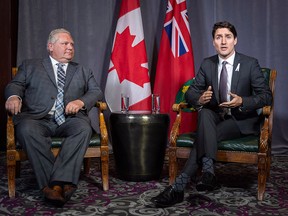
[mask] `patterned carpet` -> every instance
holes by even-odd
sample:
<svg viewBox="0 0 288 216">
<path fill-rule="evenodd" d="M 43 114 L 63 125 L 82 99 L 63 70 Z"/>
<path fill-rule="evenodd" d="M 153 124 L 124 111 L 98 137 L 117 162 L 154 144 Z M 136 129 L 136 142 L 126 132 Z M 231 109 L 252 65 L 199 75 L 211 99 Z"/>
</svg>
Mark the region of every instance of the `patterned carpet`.
<svg viewBox="0 0 288 216">
<path fill-rule="evenodd" d="M 17 179 L 16 198 L 9 200 L 7 188 L 6 161 L 5 154 L 1 152 L 0 167 L 0 215 L 46 215 L 64 215 L 62 216 L 75 215 L 79 216 L 86 215 L 101 215 L 120 216 L 133 215 L 138 216 L 143 215 L 147 216 L 170 215 L 201 215 L 205 216 L 236 215 L 288 215 L 288 157 L 274 157 L 271 169 L 271 178 L 268 180 L 264 201 L 258 202 L 256 198 L 257 190 L 257 167 L 244 165 L 218 163 L 216 167 L 217 176 L 222 188 L 215 191 L 207 193 L 199 193 L 194 188 L 194 182 L 191 183 L 185 192 L 185 201 L 170 208 L 154 208 L 149 201 L 151 197 L 156 195 L 168 185 L 167 165 L 165 164 L 162 176 L 159 181 L 137 182 L 127 182 L 118 179 L 113 164 L 113 157 L 110 169 L 110 190 L 104 193 L 101 188 L 101 180 L 99 170 L 98 161 L 93 161 L 94 168 L 89 176 L 81 175 L 80 183 L 78 189 L 70 201 L 62 208 L 55 208 L 44 203 L 41 193 L 37 190 L 35 178 L 28 162 L 22 163 L 22 168 L 21 177 Z"/>
</svg>

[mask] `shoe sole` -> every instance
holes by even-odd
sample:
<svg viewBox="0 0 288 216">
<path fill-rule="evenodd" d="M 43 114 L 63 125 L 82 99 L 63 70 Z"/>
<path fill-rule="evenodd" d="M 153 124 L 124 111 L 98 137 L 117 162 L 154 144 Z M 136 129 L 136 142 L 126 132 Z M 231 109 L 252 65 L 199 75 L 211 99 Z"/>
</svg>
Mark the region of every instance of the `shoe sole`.
<svg viewBox="0 0 288 216">
<path fill-rule="evenodd" d="M 173 206 L 184 201 L 183 199 L 182 201 L 181 201 L 168 205 L 163 204 L 155 202 L 156 201 L 151 201 L 155 206 L 157 208 L 165 208 Z"/>
<path fill-rule="evenodd" d="M 217 186 L 215 186 L 203 184 L 198 184 L 200 185 L 196 185 L 196 190 L 199 191 L 212 191 L 217 189 L 221 187 Z"/>
<path fill-rule="evenodd" d="M 65 201 L 55 200 L 50 199 L 46 198 L 45 199 L 46 202 L 51 204 L 57 207 L 63 207 L 65 203 Z"/>
</svg>

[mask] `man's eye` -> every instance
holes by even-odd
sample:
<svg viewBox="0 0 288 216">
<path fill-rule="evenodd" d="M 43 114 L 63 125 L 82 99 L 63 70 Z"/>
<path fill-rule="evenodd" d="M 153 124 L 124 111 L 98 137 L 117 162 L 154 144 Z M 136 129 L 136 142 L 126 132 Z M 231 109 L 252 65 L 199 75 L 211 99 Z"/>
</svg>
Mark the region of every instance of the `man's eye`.
<svg viewBox="0 0 288 216">
<path fill-rule="evenodd" d="M 70 44 L 73 48 L 74 46 L 74 44 L 72 43 L 66 42 L 62 42 L 61 45 L 65 45 L 66 46 Z"/>
</svg>

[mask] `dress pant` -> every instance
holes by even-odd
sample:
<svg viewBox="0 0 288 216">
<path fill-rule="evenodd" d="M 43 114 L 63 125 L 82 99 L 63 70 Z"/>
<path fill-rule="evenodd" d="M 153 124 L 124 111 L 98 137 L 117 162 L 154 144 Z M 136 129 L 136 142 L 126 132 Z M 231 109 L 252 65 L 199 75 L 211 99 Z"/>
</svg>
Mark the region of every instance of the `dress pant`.
<svg viewBox="0 0 288 216">
<path fill-rule="evenodd" d="M 83 159 L 91 138 L 92 133 L 92 129 L 89 121 L 76 117 L 67 117 L 65 122 L 59 126 L 55 123 L 53 116 L 47 115 L 46 117 L 40 120 L 26 119 L 21 120 L 15 127 L 17 140 L 26 152 L 37 180 L 39 188 L 42 189 L 50 183 L 54 181 L 68 182 L 77 185 L 78 183 Z M 51 136 L 64 137 L 61 145 L 61 149 L 56 159 L 51 151 Z"/>
<path fill-rule="evenodd" d="M 204 108 L 198 112 L 197 136 L 195 141 L 194 146 L 191 151 L 188 159 L 186 163 L 183 171 L 190 176 L 194 175 L 196 173 L 191 173 L 191 169 L 194 171 L 196 166 L 198 167 L 201 163 L 204 156 L 212 159 L 216 162 L 217 144 L 220 141 L 225 140 L 233 138 L 241 137 L 241 133 L 233 117 L 226 115 L 225 118 L 220 114 L 213 111 L 209 109 Z"/>
</svg>

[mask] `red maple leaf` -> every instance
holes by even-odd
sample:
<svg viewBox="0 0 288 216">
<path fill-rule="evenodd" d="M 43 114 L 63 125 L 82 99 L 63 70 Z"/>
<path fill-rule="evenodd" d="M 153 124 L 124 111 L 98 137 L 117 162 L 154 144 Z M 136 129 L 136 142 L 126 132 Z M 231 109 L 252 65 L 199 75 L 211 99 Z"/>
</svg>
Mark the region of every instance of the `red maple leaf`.
<svg viewBox="0 0 288 216">
<path fill-rule="evenodd" d="M 111 60 L 113 63 L 114 67 L 109 70 L 116 69 L 121 84 L 125 79 L 143 87 L 144 83 L 150 82 L 148 73 L 148 69 L 140 65 L 142 64 L 147 63 L 147 59 L 145 49 L 145 44 L 144 39 L 132 48 L 132 44 L 136 36 L 130 34 L 129 25 L 120 35 L 117 31 L 113 50 Z"/>
</svg>

